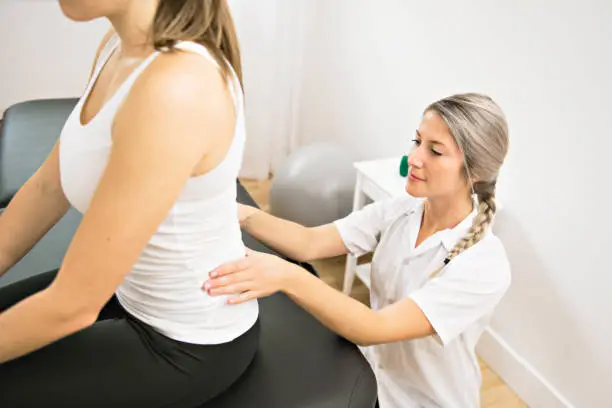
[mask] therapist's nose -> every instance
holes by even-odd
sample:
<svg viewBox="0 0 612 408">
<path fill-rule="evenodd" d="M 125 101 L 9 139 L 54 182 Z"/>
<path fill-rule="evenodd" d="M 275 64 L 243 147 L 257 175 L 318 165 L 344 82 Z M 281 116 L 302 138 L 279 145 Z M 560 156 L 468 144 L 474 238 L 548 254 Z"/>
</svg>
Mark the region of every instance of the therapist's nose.
<svg viewBox="0 0 612 408">
<path fill-rule="evenodd" d="M 413 150 L 408 154 L 408 163 L 409 167 L 422 168 L 423 166 L 423 156 L 422 149 L 420 149 L 420 147 L 415 146 Z"/>
</svg>

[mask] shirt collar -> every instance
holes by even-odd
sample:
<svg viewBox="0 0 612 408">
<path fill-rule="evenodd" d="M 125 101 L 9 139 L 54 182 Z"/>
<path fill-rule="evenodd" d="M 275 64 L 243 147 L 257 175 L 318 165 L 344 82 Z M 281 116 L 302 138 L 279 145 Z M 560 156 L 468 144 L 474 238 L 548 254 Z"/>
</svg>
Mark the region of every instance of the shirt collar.
<svg viewBox="0 0 612 408">
<path fill-rule="evenodd" d="M 458 241 L 462 239 L 468 232 L 472 225 L 473 221 L 477 214 L 478 210 L 478 201 L 475 195 L 473 198 L 473 211 L 457 225 L 453 228 L 440 231 L 437 234 L 442 244 L 447 251 L 451 251 Z M 424 200 L 420 200 L 419 204 L 409 210 L 409 214 L 416 216 L 418 219 L 419 228 L 423 212 Z"/>
<path fill-rule="evenodd" d="M 442 231 L 442 241 L 444 246 L 447 251 L 451 251 L 454 246 L 467 234 L 471 227 L 474 219 L 476 217 L 478 210 L 478 200 L 474 195 L 473 199 L 473 209 L 471 213 L 455 227 L 451 229 L 447 229 Z"/>
</svg>

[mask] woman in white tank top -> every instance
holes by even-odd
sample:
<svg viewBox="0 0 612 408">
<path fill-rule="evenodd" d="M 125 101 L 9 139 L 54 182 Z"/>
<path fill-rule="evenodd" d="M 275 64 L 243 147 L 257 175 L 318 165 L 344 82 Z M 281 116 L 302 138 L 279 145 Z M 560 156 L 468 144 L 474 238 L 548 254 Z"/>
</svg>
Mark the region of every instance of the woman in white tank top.
<svg viewBox="0 0 612 408">
<path fill-rule="evenodd" d="M 12 266 L 73 206 L 84 215 L 60 269 L 15 284 L 0 291 L 0 406 L 97 406 L 197 407 L 229 387 L 245 370 L 256 352 L 258 341 L 258 306 L 255 300 L 231 307 L 225 298 L 212 297 L 200 288 L 210 270 L 245 254 L 236 207 L 236 182 L 246 141 L 239 49 L 230 12 L 226 0 L 59 0 L 63 11 L 71 20 L 83 21 L 106 17 L 113 27 L 100 44 L 87 89 L 66 122 L 59 140 L 46 162 L 17 194 L 0 219 L 0 275 Z"/>
</svg>

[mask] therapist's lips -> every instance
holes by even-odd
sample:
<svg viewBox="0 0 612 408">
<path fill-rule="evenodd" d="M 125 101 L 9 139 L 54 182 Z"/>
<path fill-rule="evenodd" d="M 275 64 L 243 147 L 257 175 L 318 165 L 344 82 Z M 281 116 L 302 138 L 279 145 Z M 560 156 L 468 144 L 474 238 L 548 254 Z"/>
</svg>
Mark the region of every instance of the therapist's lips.
<svg viewBox="0 0 612 408">
<path fill-rule="evenodd" d="M 424 179 L 414 176 L 414 175 L 411 171 L 409 174 L 409 179 L 415 181 L 425 181 Z"/>
</svg>

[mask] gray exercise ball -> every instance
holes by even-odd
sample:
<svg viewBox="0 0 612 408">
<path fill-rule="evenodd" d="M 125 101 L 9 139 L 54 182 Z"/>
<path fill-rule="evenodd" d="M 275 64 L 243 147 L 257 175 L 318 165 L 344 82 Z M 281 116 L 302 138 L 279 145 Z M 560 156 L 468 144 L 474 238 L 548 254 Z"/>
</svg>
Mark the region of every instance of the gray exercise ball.
<svg viewBox="0 0 612 408">
<path fill-rule="evenodd" d="M 352 209 L 356 172 L 353 166 L 354 161 L 352 155 L 340 146 L 330 143 L 317 143 L 302 147 L 285 159 L 274 173 L 271 183 L 270 192 L 270 212 L 274 215 L 309 227 L 322 225 L 344 217 L 350 213 Z"/>
</svg>

